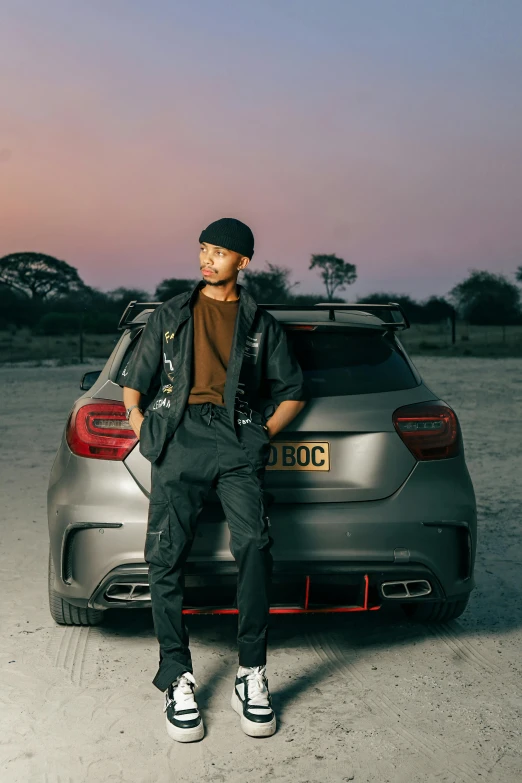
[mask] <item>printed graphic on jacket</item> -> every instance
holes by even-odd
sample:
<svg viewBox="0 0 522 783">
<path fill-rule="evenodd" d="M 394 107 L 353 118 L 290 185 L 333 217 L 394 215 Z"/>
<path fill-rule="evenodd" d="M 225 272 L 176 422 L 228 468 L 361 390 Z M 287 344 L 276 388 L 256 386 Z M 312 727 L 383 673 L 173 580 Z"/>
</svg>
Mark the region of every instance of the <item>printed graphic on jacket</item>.
<svg viewBox="0 0 522 783">
<path fill-rule="evenodd" d="M 152 405 L 152 410 L 156 410 L 162 407 L 169 408 L 170 408 L 171 404 L 171 403 L 170 399 L 166 398 L 162 398 L 155 401 L 153 407 Z"/>
<path fill-rule="evenodd" d="M 234 409 L 236 416 L 236 420 L 239 425 L 249 424 L 253 422 L 251 417 L 252 410 L 243 396 L 245 393 L 245 384 L 238 381 L 238 387 L 235 399 Z"/>
<path fill-rule="evenodd" d="M 258 359 L 259 353 L 260 342 L 262 334 L 261 332 L 257 332 L 248 335 L 246 339 L 246 343 L 244 351 L 244 356 L 243 361 L 253 364 L 256 364 Z"/>
</svg>

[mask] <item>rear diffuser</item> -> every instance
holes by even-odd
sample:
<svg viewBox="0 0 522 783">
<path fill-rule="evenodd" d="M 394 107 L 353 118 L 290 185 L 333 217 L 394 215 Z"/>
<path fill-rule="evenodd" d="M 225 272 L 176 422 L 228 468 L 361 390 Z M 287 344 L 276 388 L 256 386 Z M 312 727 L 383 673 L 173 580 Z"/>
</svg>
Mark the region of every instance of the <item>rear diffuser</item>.
<svg viewBox="0 0 522 783">
<path fill-rule="evenodd" d="M 362 605 L 338 606 L 324 606 L 310 607 L 309 603 L 310 595 L 310 576 L 305 576 L 305 586 L 304 601 L 302 606 L 293 606 L 271 607 L 269 611 L 272 614 L 311 614 L 342 613 L 372 611 L 378 610 L 382 607 L 379 605 L 369 606 L 369 577 L 365 573 L 364 578 L 364 596 Z M 227 608 L 200 607 L 196 608 L 183 608 L 183 614 L 192 615 L 206 614 L 221 615 L 234 615 L 239 613 L 238 608 Z"/>
</svg>

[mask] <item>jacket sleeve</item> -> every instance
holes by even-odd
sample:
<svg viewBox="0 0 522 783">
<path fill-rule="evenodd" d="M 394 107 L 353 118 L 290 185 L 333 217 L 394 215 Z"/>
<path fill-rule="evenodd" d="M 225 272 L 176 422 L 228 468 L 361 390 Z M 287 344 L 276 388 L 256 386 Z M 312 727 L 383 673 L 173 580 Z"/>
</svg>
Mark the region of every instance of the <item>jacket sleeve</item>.
<svg viewBox="0 0 522 783">
<path fill-rule="evenodd" d="M 286 400 L 299 401 L 306 401 L 308 396 L 305 390 L 302 370 L 290 346 L 285 332 L 279 324 L 274 322 L 273 337 L 275 344 L 268 358 L 265 377 L 269 384 L 271 397 L 277 405 Z"/>
<path fill-rule="evenodd" d="M 118 380 L 120 385 L 134 389 L 144 394 L 148 392 L 162 360 L 162 336 L 158 329 L 156 312 L 151 314 L 139 340 L 138 344 Z"/>
</svg>

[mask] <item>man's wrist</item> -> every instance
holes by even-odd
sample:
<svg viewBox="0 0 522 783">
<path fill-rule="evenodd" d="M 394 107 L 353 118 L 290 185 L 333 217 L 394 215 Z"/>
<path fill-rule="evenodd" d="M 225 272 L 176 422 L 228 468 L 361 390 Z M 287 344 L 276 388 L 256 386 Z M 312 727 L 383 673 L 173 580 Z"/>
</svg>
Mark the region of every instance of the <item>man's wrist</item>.
<svg viewBox="0 0 522 783">
<path fill-rule="evenodd" d="M 137 409 L 140 413 L 142 413 L 141 409 L 139 405 L 135 404 L 126 409 L 126 417 L 129 422 L 133 411 Z"/>
</svg>

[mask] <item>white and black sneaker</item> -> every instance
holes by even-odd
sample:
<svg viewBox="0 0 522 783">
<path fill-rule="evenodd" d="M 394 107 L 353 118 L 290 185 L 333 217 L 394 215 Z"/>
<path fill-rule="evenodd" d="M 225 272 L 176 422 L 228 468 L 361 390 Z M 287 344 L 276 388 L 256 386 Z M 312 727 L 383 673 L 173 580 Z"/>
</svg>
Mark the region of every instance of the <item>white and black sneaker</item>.
<svg viewBox="0 0 522 783">
<path fill-rule="evenodd" d="M 167 732 L 172 739 L 181 742 L 190 742 L 202 739 L 204 735 L 204 725 L 194 697 L 194 688 L 197 687 L 193 674 L 187 671 L 179 677 L 170 685 L 165 693 L 165 707 Z"/>
<path fill-rule="evenodd" d="M 272 708 L 265 666 L 251 667 L 240 667 L 236 677 L 234 690 L 231 701 L 231 706 L 241 717 L 241 728 L 248 735 L 254 737 L 265 737 L 273 735 L 276 730 L 276 718 Z"/>
</svg>

